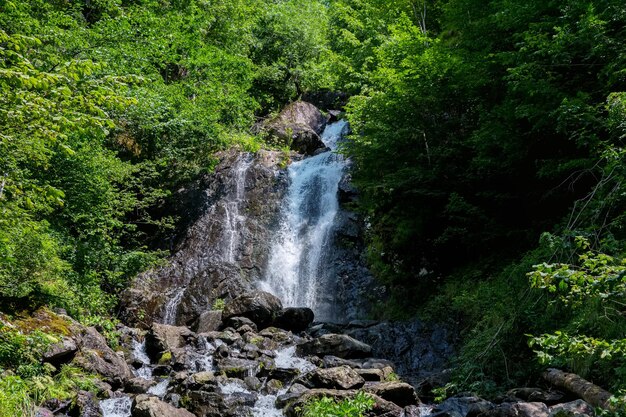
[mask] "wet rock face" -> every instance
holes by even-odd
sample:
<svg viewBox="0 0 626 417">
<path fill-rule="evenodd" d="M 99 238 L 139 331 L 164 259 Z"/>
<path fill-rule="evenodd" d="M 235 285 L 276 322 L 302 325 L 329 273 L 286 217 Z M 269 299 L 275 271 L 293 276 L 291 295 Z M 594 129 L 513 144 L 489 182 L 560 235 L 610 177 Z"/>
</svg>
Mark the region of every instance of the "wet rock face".
<svg viewBox="0 0 626 417">
<path fill-rule="evenodd" d="M 277 223 L 284 193 L 288 182 L 284 169 L 287 161 L 298 156 L 277 152 L 260 150 L 256 155 L 231 151 L 220 154 L 221 161 L 213 173 L 205 179 L 206 189 L 200 201 L 195 202 L 204 207 L 200 216 L 189 228 L 165 266 L 141 274 L 125 294 L 123 300 L 126 322 L 132 325 L 145 326 L 153 321 L 175 324 L 191 325 L 204 312 L 210 310 L 216 299 L 231 299 L 251 289 L 253 282 L 258 281 L 267 262 L 271 233 Z"/>
</svg>

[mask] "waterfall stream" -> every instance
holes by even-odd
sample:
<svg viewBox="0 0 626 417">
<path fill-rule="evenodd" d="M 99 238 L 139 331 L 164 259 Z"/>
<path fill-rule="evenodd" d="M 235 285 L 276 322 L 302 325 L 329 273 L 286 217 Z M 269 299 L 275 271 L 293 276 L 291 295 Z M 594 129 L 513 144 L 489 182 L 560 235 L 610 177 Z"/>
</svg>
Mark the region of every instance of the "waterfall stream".
<svg viewBox="0 0 626 417">
<path fill-rule="evenodd" d="M 346 161 L 342 156 L 334 152 L 325 152 L 294 163 L 288 169 L 290 184 L 284 205 L 280 227 L 274 238 L 265 278 L 261 284 L 261 288 L 277 295 L 286 306 L 305 306 L 313 309 L 319 320 L 332 320 L 337 314 L 335 297 L 337 284 L 332 268 L 328 263 L 328 255 L 331 247 L 334 224 L 339 208 L 337 193 L 339 184 L 346 168 Z M 327 125 L 321 139 L 332 150 L 336 149 L 339 141 L 345 134 L 348 128 L 346 120 Z"/>
</svg>

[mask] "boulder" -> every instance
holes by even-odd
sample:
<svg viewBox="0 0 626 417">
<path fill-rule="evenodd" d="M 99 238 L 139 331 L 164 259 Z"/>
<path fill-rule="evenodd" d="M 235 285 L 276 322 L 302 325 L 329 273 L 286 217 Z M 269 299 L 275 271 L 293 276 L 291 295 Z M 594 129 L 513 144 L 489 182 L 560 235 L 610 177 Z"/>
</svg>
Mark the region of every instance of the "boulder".
<svg viewBox="0 0 626 417">
<path fill-rule="evenodd" d="M 193 333 L 186 327 L 173 326 L 159 323 L 153 323 L 149 331 L 146 336 L 146 351 L 148 355 L 153 362 L 158 362 L 163 354 L 163 353 L 184 347 L 186 345 L 186 341 L 192 337 Z"/>
<path fill-rule="evenodd" d="M 260 328 L 265 328 L 271 325 L 278 313 L 282 308 L 282 304 L 280 300 L 272 294 L 262 291 L 252 291 L 236 298 L 227 303 L 223 311 L 223 318 L 224 322 L 233 317 L 245 317 L 251 320 Z"/>
<path fill-rule="evenodd" d="M 323 369 L 324 368 L 318 368 L 308 373 L 299 379 L 297 382 L 309 388 L 317 388 L 340 389 L 346 390 L 355 389 L 362 387 L 365 381 L 358 373 L 348 366 L 339 367 Z"/>
<path fill-rule="evenodd" d="M 310 355 L 322 356 L 329 355 L 333 355 L 345 359 L 365 358 L 371 355 L 371 347 L 349 336 L 340 334 L 327 334 L 307 342 L 297 345 L 297 354 L 301 356 Z"/>
<path fill-rule="evenodd" d="M 203 312 L 199 317 L 196 327 L 196 332 L 201 333 L 209 332 L 214 331 L 218 331 L 222 324 L 222 311 L 218 310 L 212 310 Z"/>
<path fill-rule="evenodd" d="M 64 337 L 61 341 L 50 346 L 43 355 L 43 361 L 51 364 L 55 366 L 71 361 L 78 351 L 78 347 L 76 339 L 72 337 Z"/>
<path fill-rule="evenodd" d="M 542 402 L 548 405 L 552 405 L 560 403 L 566 395 L 559 391 L 545 391 L 539 388 L 524 387 L 526 388 L 516 388 L 508 391 L 506 395 L 507 401 L 512 402 L 517 402 L 516 399 L 528 402 Z"/>
<path fill-rule="evenodd" d="M 145 394 L 151 387 L 155 385 L 154 381 L 143 378 L 137 377 L 139 378 L 134 378 L 127 381 L 125 385 L 125 392 L 133 394 Z"/>
<path fill-rule="evenodd" d="M 476 416 L 487 412 L 495 408 L 494 404 L 478 397 L 452 397 L 447 399 L 443 402 L 433 408 L 432 416 L 441 417 L 447 417 L 445 416 L 455 417 Z"/>
<path fill-rule="evenodd" d="M 257 332 L 257 326 L 253 321 L 246 317 L 232 317 L 223 321 L 223 322 L 226 327 L 231 327 L 240 333 L 247 331 Z M 243 331 L 240 329 L 244 328 Z"/>
<path fill-rule="evenodd" d="M 544 403 L 534 402 L 518 402 L 516 403 L 503 403 L 497 407 L 487 410 L 483 415 L 485 417 L 549 417 L 548 407 Z"/>
<path fill-rule="evenodd" d="M 54 413 L 48 409 L 46 408 L 41 407 L 37 407 L 35 411 L 34 417 L 54 417 Z"/>
<path fill-rule="evenodd" d="M 276 317 L 273 324 L 276 327 L 295 332 L 300 332 L 306 330 L 313 321 L 314 319 L 314 312 L 309 308 L 286 308 L 280 311 Z"/>
<path fill-rule="evenodd" d="M 125 382 L 133 377 L 132 373 L 128 365 L 124 359 L 113 351 L 107 344 L 105 338 L 92 327 L 88 327 L 82 336 L 79 350 L 73 361 L 74 364 L 88 371 L 99 374 L 103 377 L 103 380 L 109 383 L 115 388 L 123 385 Z"/>
<path fill-rule="evenodd" d="M 74 407 L 76 413 L 82 417 L 102 417 L 102 413 L 100 408 L 96 397 L 93 393 L 84 391 L 79 391 L 76 397 Z"/>
<path fill-rule="evenodd" d="M 388 401 L 390 401 L 402 407 L 419 404 L 419 399 L 414 388 L 410 384 L 397 381 L 392 382 L 387 382 L 371 384 L 368 384 L 364 387 L 364 391 L 374 394 Z"/>
<path fill-rule="evenodd" d="M 176 408 L 171 405 L 164 402 L 155 397 L 150 397 L 143 395 L 141 395 L 136 398 L 133 408 L 133 417 L 196 417 L 192 413 L 184 409 Z"/>
<path fill-rule="evenodd" d="M 308 155 L 314 154 L 317 150 L 326 148 L 319 136 L 323 130 L 327 122 L 326 117 L 313 105 L 309 103 L 301 101 L 297 101 L 288 105 L 276 118 L 264 124 L 262 130 L 268 132 L 270 136 L 274 137 L 280 145 L 286 145 L 291 147 L 291 149 L 303 154 Z"/>
<path fill-rule="evenodd" d="M 594 408 L 589 404 L 583 400 L 579 400 L 570 402 L 556 405 L 549 408 L 549 417 L 590 417 L 595 415 Z"/>
<path fill-rule="evenodd" d="M 385 380 L 385 375 L 383 370 L 374 368 L 372 369 L 356 369 L 356 372 L 366 381 L 381 382 Z"/>
</svg>

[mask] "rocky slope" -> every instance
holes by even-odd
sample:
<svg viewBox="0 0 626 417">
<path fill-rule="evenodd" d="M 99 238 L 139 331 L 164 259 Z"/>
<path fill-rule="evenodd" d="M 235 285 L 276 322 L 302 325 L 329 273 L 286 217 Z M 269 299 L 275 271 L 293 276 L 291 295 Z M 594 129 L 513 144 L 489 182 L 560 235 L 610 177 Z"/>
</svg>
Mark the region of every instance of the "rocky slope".
<svg viewBox="0 0 626 417">
<path fill-rule="evenodd" d="M 413 386 L 398 379 L 394 363 L 387 360 L 373 357 L 371 346 L 345 334 L 328 333 L 315 337 L 308 331 L 291 331 L 309 327 L 314 316 L 307 308 L 282 308 L 280 301 L 269 293 L 253 292 L 236 298 L 225 306 L 224 310 L 212 312 L 220 319 L 204 323 L 204 327 L 195 333 L 187 327 L 154 323 L 146 330 L 121 327 L 122 351 L 112 352 L 96 329 L 82 326 L 67 317 L 45 312 L 45 320 L 65 321 L 67 330 L 61 341 L 51 347 L 43 360 L 54 364 L 71 363 L 100 375 L 103 380 L 96 393 L 80 392 L 75 402 L 45 404 L 38 411 L 38 416 L 131 417 L 297 417 L 308 401 L 322 397 L 331 397 L 339 400 L 354 396 L 359 390 L 368 393 L 376 402 L 366 416 L 407 417 L 477 417 L 522 417 L 591 416 L 595 412 L 590 405 L 564 393 L 531 388 L 513 390 L 495 403 L 469 395 L 450 398 L 437 406 L 422 404 Z"/>
</svg>

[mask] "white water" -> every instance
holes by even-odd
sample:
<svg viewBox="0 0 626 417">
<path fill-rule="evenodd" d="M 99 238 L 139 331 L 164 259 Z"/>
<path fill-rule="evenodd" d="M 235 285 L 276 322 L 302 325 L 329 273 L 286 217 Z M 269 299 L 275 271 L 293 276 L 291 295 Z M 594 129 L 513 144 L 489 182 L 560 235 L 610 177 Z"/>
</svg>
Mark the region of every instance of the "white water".
<svg viewBox="0 0 626 417">
<path fill-rule="evenodd" d="M 243 227 L 246 217 L 240 213 L 240 205 L 244 199 L 245 191 L 245 181 L 247 172 L 253 162 L 252 157 L 248 154 L 242 154 L 237 161 L 234 171 L 234 192 L 231 198 L 225 204 L 225 229 L 223 235 L 223 257 L 224 261 L 231 263 L 235 262 L 235 257 L 240 239 L 240 231 Z"/>
<path fill-rule="evenodd" d="M 148 389 L 147 394 L 150 394 L 158 397 L 161 399 L 164 397 L 167 392 L 167 388 L 169 387 L 170 379 L 166 378 L 160 381 L 160 382 L 153 386 Z"/>
<path fill-rule="evenodd" d="M 149 380 L 153 378 L 152 369 L 150 366 L 150 360 L 147 354 L 146 349 L 146 343 L 144 338 L 144 342 L 140 342 L 136 340 L 133 340 L 133 355 L 142 365 L 139 369 L 135 369 L 134 372 L 135 376 Z"/>
<path fill-rule="evenodd" d="M 283 411 L 274 406 L 278 396 L 282 395 L 288 391 L 284 388 L 274 395 L 263 395 L 259 397 L 252 409 L 252 413 L 253 417 L 283 417 L 284 415 Z"/>
<path fill-rule="evenodd" d="M 132 403 L 131 398 L 127 396 L 115 398 L 100 401 L 99 405 L 103 415 L 103 417 L 131 417 L 131 409 Z"/>
<path fill-rule="evenodd" d="M 346 163 L 343 157 L 333 152 L 326 152 L 292 164 L 288 171 L 290 183 L 282 215 L 281 227 L 274 239 L 265 279 L 261 285 L 262 289 L 273 293 L 279 297 L 286 306 L 308 307 L 313 309 L 318 319 L 333 319 L 335 285 L 337 281 L 329 275 L 330 268 L 325 261 L 325 256 L 330 248 L 333 226 L 339 207 L 337 195 L 339 183 L 343 175 Z M 322 136 L 324 143 L 333 150 L 348 128 L 347 122 L 340 121 L 327 126 Z"/>
<path fill-rule="evenodd" d="M 177 315 L 177 311 L 178 307 L 181 302 L 185 292 L 186 288 L 178 288 L 175 292 L 168 300 L 165 306 L 164 310 L 165 310 L 163 322 L 165 324 L 171 325 L 175 325 Z"/>
<path fill-rule="evenodd" d="M 298 369 L 301 373 L 305 373 L 310 371 L 316 368 L 312 363 L 302 358 L 296 356 L 296 346 L 292 346 L 276 351 L 276 357 L 274 358 L 275 366 L 276 368 L 291 369 Z"/>
</svg>

